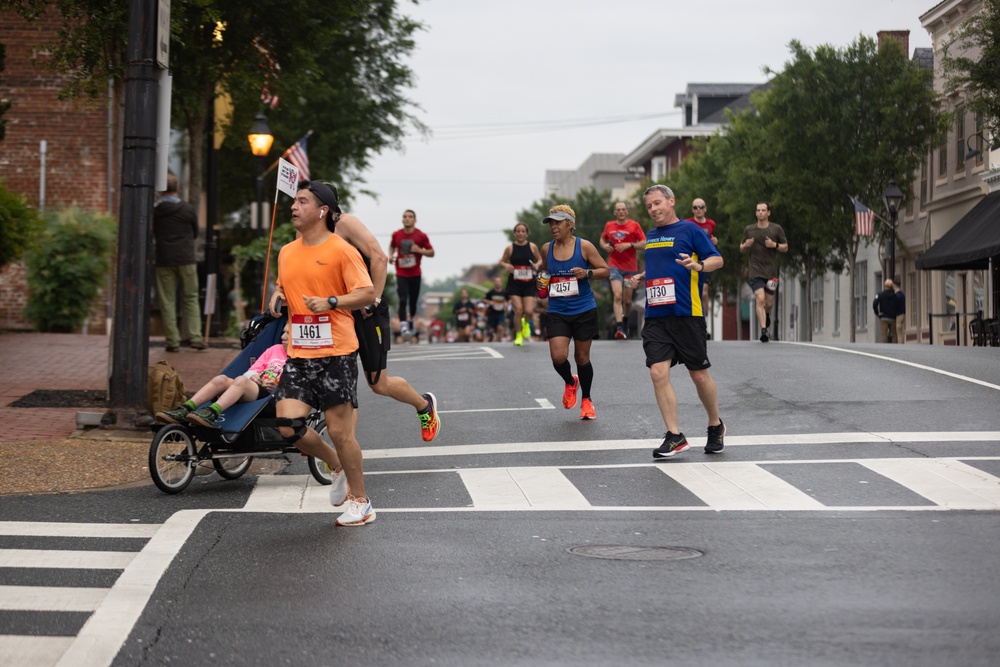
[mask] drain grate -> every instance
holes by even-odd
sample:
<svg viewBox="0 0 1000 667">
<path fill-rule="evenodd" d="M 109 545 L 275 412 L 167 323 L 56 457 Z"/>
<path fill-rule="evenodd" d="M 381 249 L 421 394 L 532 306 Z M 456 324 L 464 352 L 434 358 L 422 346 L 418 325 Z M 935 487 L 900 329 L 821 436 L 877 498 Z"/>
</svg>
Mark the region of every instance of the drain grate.
<svg viewBox="0 0 1000 667">
<path fill-rule="evenodd" d="M 567 548 L 568 553 L 589 557 L 605 559 L 637 561 L 656 561 L 681 560 L 695 558 L 702 556 L 703 552 L 690 548 L 678 547 L 636 546 L 626 545 L 585 545 Z"/>
</svg>

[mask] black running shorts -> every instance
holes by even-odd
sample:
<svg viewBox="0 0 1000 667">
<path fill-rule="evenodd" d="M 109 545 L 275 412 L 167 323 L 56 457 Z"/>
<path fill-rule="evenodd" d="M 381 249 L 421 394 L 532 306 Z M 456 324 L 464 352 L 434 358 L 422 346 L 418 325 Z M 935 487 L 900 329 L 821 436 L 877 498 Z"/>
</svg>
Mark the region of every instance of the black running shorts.
<svg viewBox="0 0 1000 667">
<path fill-rule="evenodd" d="M 355 321 L 355 330 L 359 343 L 358 354 L 368 382 L 372 384 L 370 376 L 386 369 L 388 353 L 391 347 L 390 314 L 388 303 L 383 300 L 376 308 L 375 314 L 365 319 L 359 311 L 352 311 Z"/>
<path fill-rule="evenodd" d="M 547 338 L 565 337 L 580 341 L 592 340 L 598 336 L 598 322 L 597 309 L 595 308 L 576 315 L 565 315 L 548 312 L 546 318 L 546 324 Z"/>
<path fill-rule="evenodd" d="M 682 362 L 690 370 L 705 370 L 711 366 L 707 354 L 707 330 L 705 318 L 697 316 L 667 316 L 646 319 L 642 331 L 643 349 L 646 356 L 646 366 L 650 368 L 653 364 L 670 361 L 672 366 Z"/>
<path fill-rule="evenodd" d="M 288 358 L 281 378 L 275 392 L 276 400 L 293 399 L 303 402 L 315 409 L 322 411 L 341 404 L 350 403 L 357 409 L 357 380 L 358 368 L 356 351 L 347 355 L 319 358 Z"/>
</svg>

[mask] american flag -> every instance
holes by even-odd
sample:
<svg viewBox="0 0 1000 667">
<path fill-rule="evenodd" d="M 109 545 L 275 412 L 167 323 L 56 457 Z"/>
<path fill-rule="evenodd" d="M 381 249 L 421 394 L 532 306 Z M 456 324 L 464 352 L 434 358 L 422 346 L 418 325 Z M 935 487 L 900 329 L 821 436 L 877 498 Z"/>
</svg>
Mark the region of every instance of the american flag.
<svg viewBox="0 0 1000 667">
<path fill-rule="evenodd" d="M 875 213 L 857 199 L 854 199 L 856 230 L 857 236 L 874 236 L 874 221 Z"/>
<path fill-rule="evenodd" d="M 306 148 L 307 140 L 309 135 L 308 134 L 287 150 L 287 160 L 299 169 L 299 180 L 310 180 L 309 160 Z"/>
</svg>

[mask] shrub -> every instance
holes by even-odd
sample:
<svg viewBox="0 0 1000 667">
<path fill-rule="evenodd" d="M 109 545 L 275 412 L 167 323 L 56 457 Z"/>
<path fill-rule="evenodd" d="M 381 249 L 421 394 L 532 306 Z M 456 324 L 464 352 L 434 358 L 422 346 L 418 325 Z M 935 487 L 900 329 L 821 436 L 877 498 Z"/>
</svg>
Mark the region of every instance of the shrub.
<svg viewBox="0 0 1000 667">
<path fill-rule="evenodd" d="M 26 252 L 26 262 L 28 274 L 29 298 L 24 313 L 39 331 L 68 332 L 79 329 L 108 271 L 115 237 L 115 222 L 109 215 L 72 207 L 46 216 L 45 226 L 38 239 Z"/>
<path fill-rule="evenodd" d="M 37 210 L 29 205 L 25 197 L 18 193 L 8 191 L 0 181 L 0 268 L 11 262 L 20 259 L 24 251 L 40 228 L 40 220 Z"/>
</svg>

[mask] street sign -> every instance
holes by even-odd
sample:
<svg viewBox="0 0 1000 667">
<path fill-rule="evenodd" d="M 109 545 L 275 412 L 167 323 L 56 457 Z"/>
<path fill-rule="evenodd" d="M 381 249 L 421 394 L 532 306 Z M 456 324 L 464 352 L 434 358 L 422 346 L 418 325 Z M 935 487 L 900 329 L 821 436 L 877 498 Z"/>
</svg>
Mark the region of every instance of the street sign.
<svg viewBox="0 0 1000 667">
<path fill-rule="evenodd" d="M 170 0 L 158 0 L 158 9 L 156 51 L 157 65 L 163 69 L 167 69 L 169 65 L 170 25 Z"/>
</svg>

